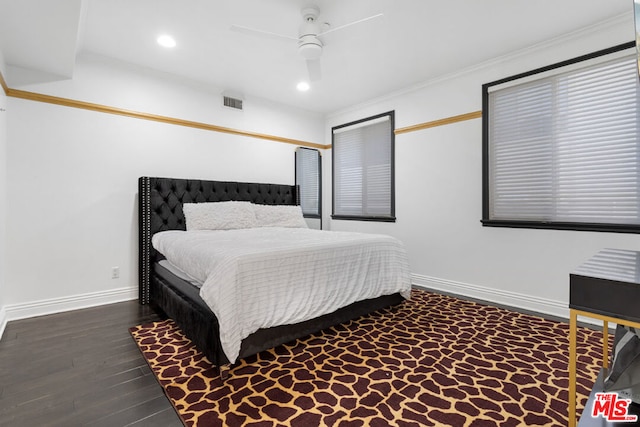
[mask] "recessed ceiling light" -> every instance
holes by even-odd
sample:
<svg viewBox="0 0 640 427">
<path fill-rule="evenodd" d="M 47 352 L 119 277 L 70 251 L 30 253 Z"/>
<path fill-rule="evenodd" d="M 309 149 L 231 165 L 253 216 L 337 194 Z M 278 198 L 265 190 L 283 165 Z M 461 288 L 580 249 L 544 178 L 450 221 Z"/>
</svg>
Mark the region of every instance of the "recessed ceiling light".
<svg viewBox="0 0 640 427">
<path fill-rule="evenodd" d="M 307 91 L 310 89 L 310 85 L 306 81 L 302 81 L 298 83 L 296 87 L 298 91 Z"/>
<path fill-rule="evenodd" d="M 169 35 L 162 35 L 157 38 L 157 43 L 161 46 L 168 48 L 171 48 L 176 46 L 176 42 L 174 38 Z"/>
</svg>

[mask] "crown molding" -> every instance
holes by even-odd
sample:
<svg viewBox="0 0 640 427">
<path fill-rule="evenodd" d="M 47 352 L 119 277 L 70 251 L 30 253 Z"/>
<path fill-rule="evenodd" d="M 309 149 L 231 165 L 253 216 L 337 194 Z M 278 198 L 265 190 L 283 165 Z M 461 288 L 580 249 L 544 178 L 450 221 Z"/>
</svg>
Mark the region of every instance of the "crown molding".
<svg viewBox="0 0 640 427">
<path fill-rule="evenodd" d="M 429 79 L 423 82 L 403 88 L 393 92 L 335 112 L 329 113 L 325 118 L 329 120 L 338 116 L 370 107 L 380 103 L 436 85 L 460 78 L 497 65 L 523 57 L 529 56 L 535 53 L 563 45 L 574 40 L 578 40 L 590 34 L 596 33 L 607 29 L 629 24 L 629 28 L 633 28 L 633 14 L 625 13 L 597 23 L 529 46 L 479 63 L 457 71 L 453 73 L 449 73 Z"/>
</svg>

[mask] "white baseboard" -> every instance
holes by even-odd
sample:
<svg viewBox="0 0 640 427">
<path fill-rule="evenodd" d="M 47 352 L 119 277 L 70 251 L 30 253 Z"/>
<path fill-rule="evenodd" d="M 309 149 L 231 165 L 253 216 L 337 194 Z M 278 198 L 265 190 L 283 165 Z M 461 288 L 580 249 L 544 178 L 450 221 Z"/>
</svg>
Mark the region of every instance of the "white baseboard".
<svg viewBox="0 0 640 427">
<path fill-rule="evenodd" d="M 520 293 L 490 288 L 478 285 L 459 282 L 416 274 L 412 274 L 412 283 L 416 286 L 447 293 L 455 294 L 494 303 L 557 317 L 564 319 L 568 322 L 569 316 L 569 310 L 567 302 L 560 301 L 543 298 Z M 578 317 L 580 321 L 600 326 L 601 322 L 595 319 Z"/>
<path fill-rule="evenodd" d="M 138 295 L 138 287 L 127 287 L 112 290 L 89 293 L 65 297 L 37 301 L 26 303 L 6 305 L 0 311 L 0 339 L 7 323 L 5 322 L 74 310 L 137 299 Z M 2 316 L 3 312 L 5 321 L 2 324 Z"/>
<path fill-rule="evenodd" d="M 529 295 L 444 279 L 416 274 L 412 274 L 412 282 L 415 286 L 477 299 L 558 317 L 565 319 L 569 318 L 568 303 Z M 2 337 L 6 326 L 9 321 L 57 313 L 125 301 L 133 300 L 138 298 L 138 287 L 128 287 L 113 290 L 97 292 L 20 304 L 6 305 L 0 308 L 0 340 Z M 581 321 L 599 325 L 599 321 L 589 318 L 580 318 Z"/>
<path fill-rule="evenodd" d="M 5 307 L 3 306 L 1 307 L 0 308 L 0 340 L 2 337 L 8 321 Z"/>
</svg>

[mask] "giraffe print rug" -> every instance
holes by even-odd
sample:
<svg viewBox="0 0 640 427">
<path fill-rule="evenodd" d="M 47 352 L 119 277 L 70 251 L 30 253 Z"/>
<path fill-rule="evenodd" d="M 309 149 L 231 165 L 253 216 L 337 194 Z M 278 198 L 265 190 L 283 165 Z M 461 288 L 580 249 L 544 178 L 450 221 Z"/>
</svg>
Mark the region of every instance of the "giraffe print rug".
<svg viewBox="0 0 640 427">
<path fill-rule="evenodd" d="M 566 426 L 568 422 L 568 382 L 569 324 L 421 290 L 414 289 L 411 299 L 394 308 L 386 309 L 242 360 L 232 367 L 229 378 L 223 382 L 214 366 L 200 353 L 171 320 L 131 328 L 131 333 L 185 426 L 298 426 L 302 427 L 411 426 L 491 427 L 496 426 Z M 601 332 L 585 328 L 578 328 L 578 409 L 583 408 L 601 363 Z"/>
</svg>

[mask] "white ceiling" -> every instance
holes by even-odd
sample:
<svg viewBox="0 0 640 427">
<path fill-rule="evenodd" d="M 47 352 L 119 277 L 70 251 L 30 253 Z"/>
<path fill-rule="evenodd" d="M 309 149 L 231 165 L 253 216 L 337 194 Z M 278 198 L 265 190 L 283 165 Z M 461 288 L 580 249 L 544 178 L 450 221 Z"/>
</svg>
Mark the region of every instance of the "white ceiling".
<svg viewBox="0 0 640 427">
<path fill-rule="evenodd" d="M 312 111 L 328 113 L 409 87 L 604 21 L 633 13 L 633 0 L 271 0 L 0 0 L 0 48 L 7 64 L 71 78 L 78 53 L 89 52 L 163 71 L 249 96 L 260 97 Z M 306 94 L 297 92 L 294 85 L 307 76 L 306 62 L 297 54 L 297 42 L 253 35 L 231 30 L 233 24 L 296 37 L 302 20 L 299 10 L 311 2 L 321 9 L 320 21 L 333 28 L 379 13 L 383 16 L 323 36 L 322 77 Z M 161 32 L 174 35 L 178 44 L 172 51 L 159 47 L 154 40 Z"/>
</svg>

